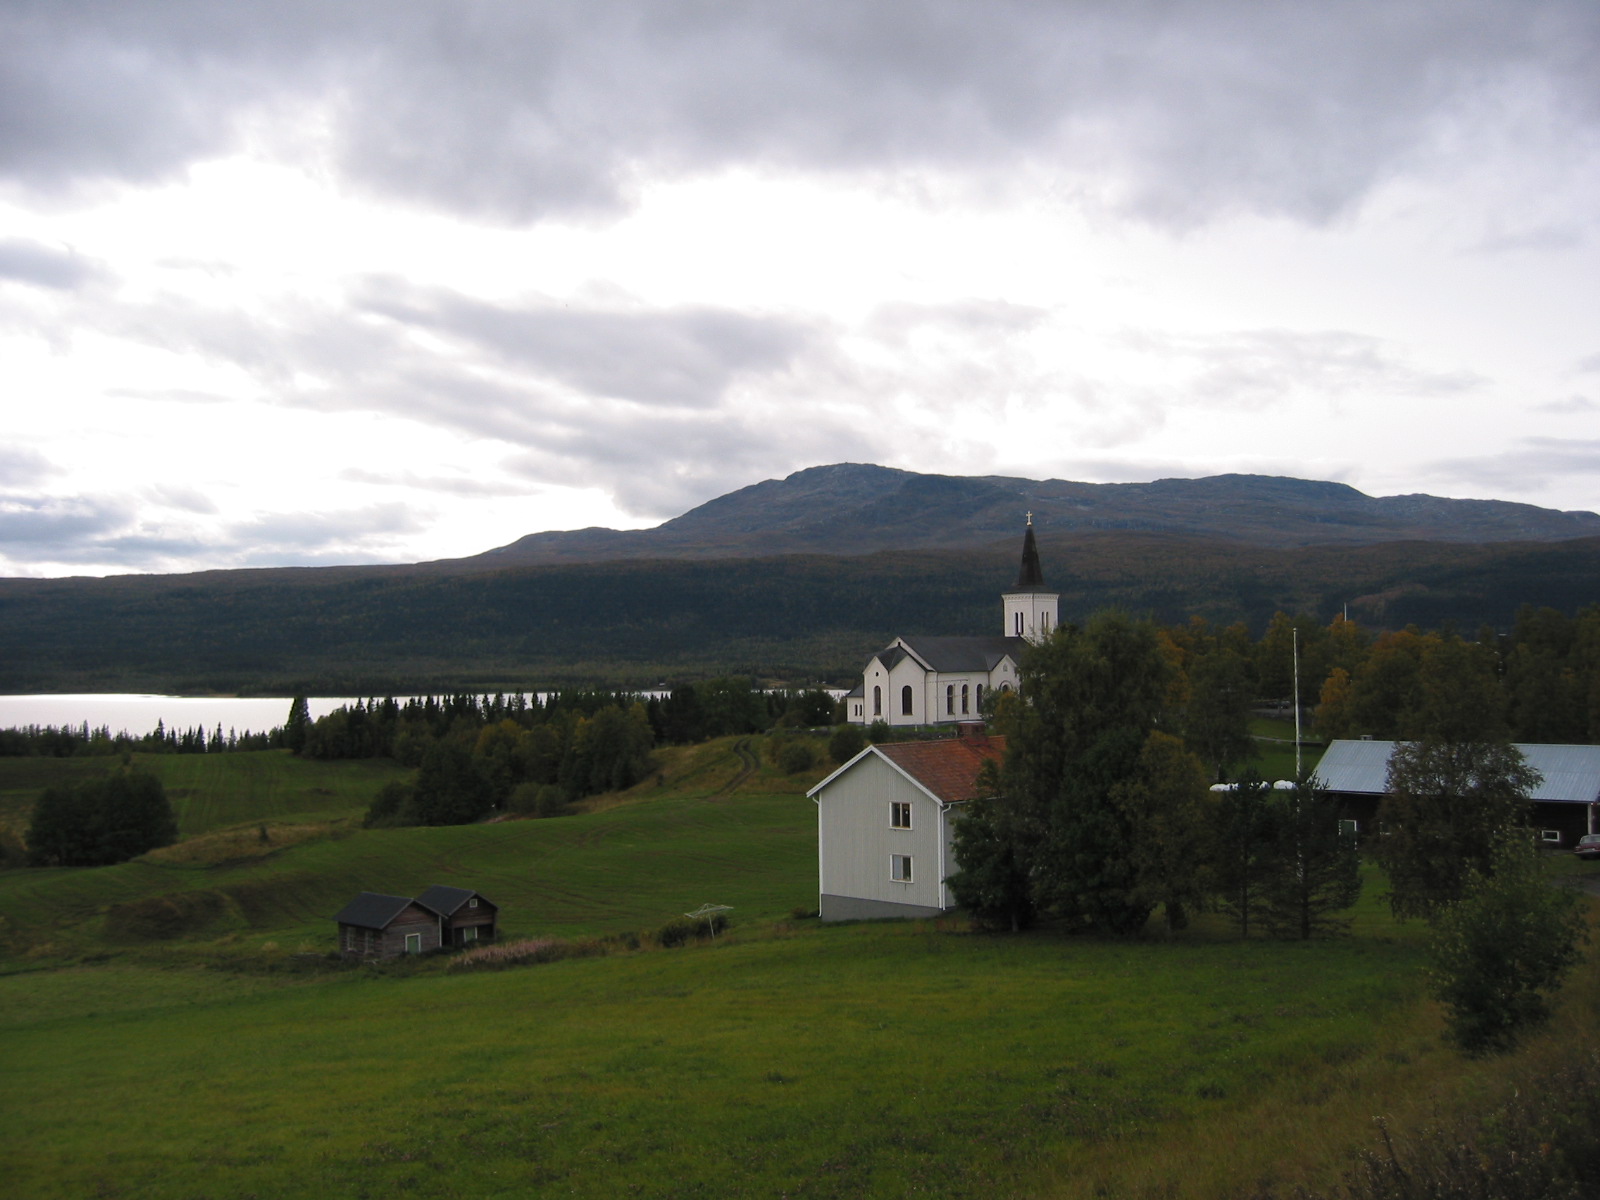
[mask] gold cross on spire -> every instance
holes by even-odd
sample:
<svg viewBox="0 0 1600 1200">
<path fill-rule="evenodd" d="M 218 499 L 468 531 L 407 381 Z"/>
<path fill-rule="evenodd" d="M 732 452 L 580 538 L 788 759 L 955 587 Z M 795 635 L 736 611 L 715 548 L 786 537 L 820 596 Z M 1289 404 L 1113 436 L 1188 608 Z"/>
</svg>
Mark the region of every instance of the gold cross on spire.
<svg viewBox="0 0 1600 1200">
<path fill-rule="evenodd" d="M 1031 510 L 1026 513 L 1026 521 L 1028 526 L 1032 525 L 1032 514 Z"/>
</svg>

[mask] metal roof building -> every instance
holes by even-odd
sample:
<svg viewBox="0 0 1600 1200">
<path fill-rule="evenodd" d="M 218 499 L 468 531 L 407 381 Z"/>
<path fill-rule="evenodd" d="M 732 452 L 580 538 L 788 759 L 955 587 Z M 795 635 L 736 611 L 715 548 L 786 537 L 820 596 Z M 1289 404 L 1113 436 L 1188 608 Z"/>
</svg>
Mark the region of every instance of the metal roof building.
<svg viewBox="0 0 1600 1200">
<path fill-rule="evenodd" d="M 1529 766 L 1540 774 L 1541 781 L 1528 798 L 1541 803 L 1583 804 L 1600 803 L 1600 746 L 1520 743 L 1514 745 Z M 1336 740 L 1331 742 L 1317 769 L 1317 776 L 1325 790 L 1349 794 L 1384 795 L 1389 760 L 1397 741 Z"/>
</svg>

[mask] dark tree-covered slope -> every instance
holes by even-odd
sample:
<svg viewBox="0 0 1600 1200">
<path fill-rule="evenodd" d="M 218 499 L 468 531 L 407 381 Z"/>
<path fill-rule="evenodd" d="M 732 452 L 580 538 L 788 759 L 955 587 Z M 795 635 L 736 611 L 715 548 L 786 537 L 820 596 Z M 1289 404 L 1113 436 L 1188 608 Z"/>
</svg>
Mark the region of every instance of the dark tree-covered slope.
<svg viewBox="0 0 1600 1200">
<path fill-rule="evenodd" d="M 258 570 L 98 579 L 0 580 L 0 691 L 150 690 L 350 693 L 606 682 L 646 685 L 674 676 L 750 672 L 772 680 L 845 682 L 869 653 L 897 633 L 949 634 L 999 632 L 999 593 L 1016 575 L 1015 529 L 982 549 L 867 554 L 640 560 L 463 570 L 405 567 Z M 1376 626 L 1508 624 L 1522 602 L 1572 610 L 1600 600 L 1600 538 L 1479 545 L 1418 543 L 1282 548 L 1150 533 L 1092 533 L 1040 537 L 1047 581 L 1062 592 L 1062 615 L 1071 620 L 1111 604 L 1174 621 L 1196 613 L 1218 622 L 1244 620 L 1258 631 L 1278 608 L 1330 618 L 1346 604 L 1352 617 Z"/>
</svg>

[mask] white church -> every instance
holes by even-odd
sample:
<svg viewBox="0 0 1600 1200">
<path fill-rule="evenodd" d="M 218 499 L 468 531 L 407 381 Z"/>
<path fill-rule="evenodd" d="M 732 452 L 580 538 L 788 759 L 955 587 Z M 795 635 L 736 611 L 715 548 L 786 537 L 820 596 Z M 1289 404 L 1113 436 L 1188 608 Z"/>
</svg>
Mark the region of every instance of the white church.
<svg viewBox="0 0 1600 1200">
<path fill-rule="evenodd" d="M 891 726 L 952 724 L 975 719 L 988 690 L 1016 690 L 1022 649 L 1029 642 L 1045 639 L 1057 624 L 1059 594 L 1046 589 L 1029 512 L 1025 530 L 1020 568 L 1015 586 L 1003 593 L 1003 622 L 1000 636 L 935 637 L 901 636 L 867 662 L 861 684 L 846 696 L 848 720 L 866 726 L 879 719 Z"/>
</svg>

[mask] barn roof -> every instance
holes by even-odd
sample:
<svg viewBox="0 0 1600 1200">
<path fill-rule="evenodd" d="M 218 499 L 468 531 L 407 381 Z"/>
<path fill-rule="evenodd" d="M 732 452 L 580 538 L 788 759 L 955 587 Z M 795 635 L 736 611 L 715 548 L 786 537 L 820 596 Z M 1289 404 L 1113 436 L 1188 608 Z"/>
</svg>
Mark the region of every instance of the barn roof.
<svg viewBox="0 0 1600 1200">
<path fill-rule="evenodd" d="M 1528 765 L 1543 777 L 1530 794 L 1531 801 L 1563 803 L 1600 803 L 1600 746 L 1518 743 L 1514 745 Z M 1337 740 L 1331 742 L 1317 769 L 1317 778 L 1328 791 L 1377 795 L 1384 794 L 1389 757 L 1397 743 L 1393 741 Z"/>
<path fill-rule="evenodd" d="M 984 762 L 1002 759 L 1006 739 L 979 734 L 937 740 L 891 743 L 870 746 L 810 790 L 808 796 L 815 798 L 835 780 L 869 757 L 878 756 L 942 803 L 957 803 L 975 799 L 978 773 Z"/>
<path fill-rule="evenodd" d="M 337 923 L 378 930 L 384 929 L 409 906 L 414 903 L 420 903 L 431 911 L 438 911 L 428 904 L 405 897 L 363 891 L 334 917 Z"/>
<path fill-rule="evenodd" d="M 447 917 L 452 915 L 470 899 L 477 897 L 486 904 L 490 903 L 474 890 L 441 885 L 432 885 L 417 897 L 419 903 Z"/>
</svg>

